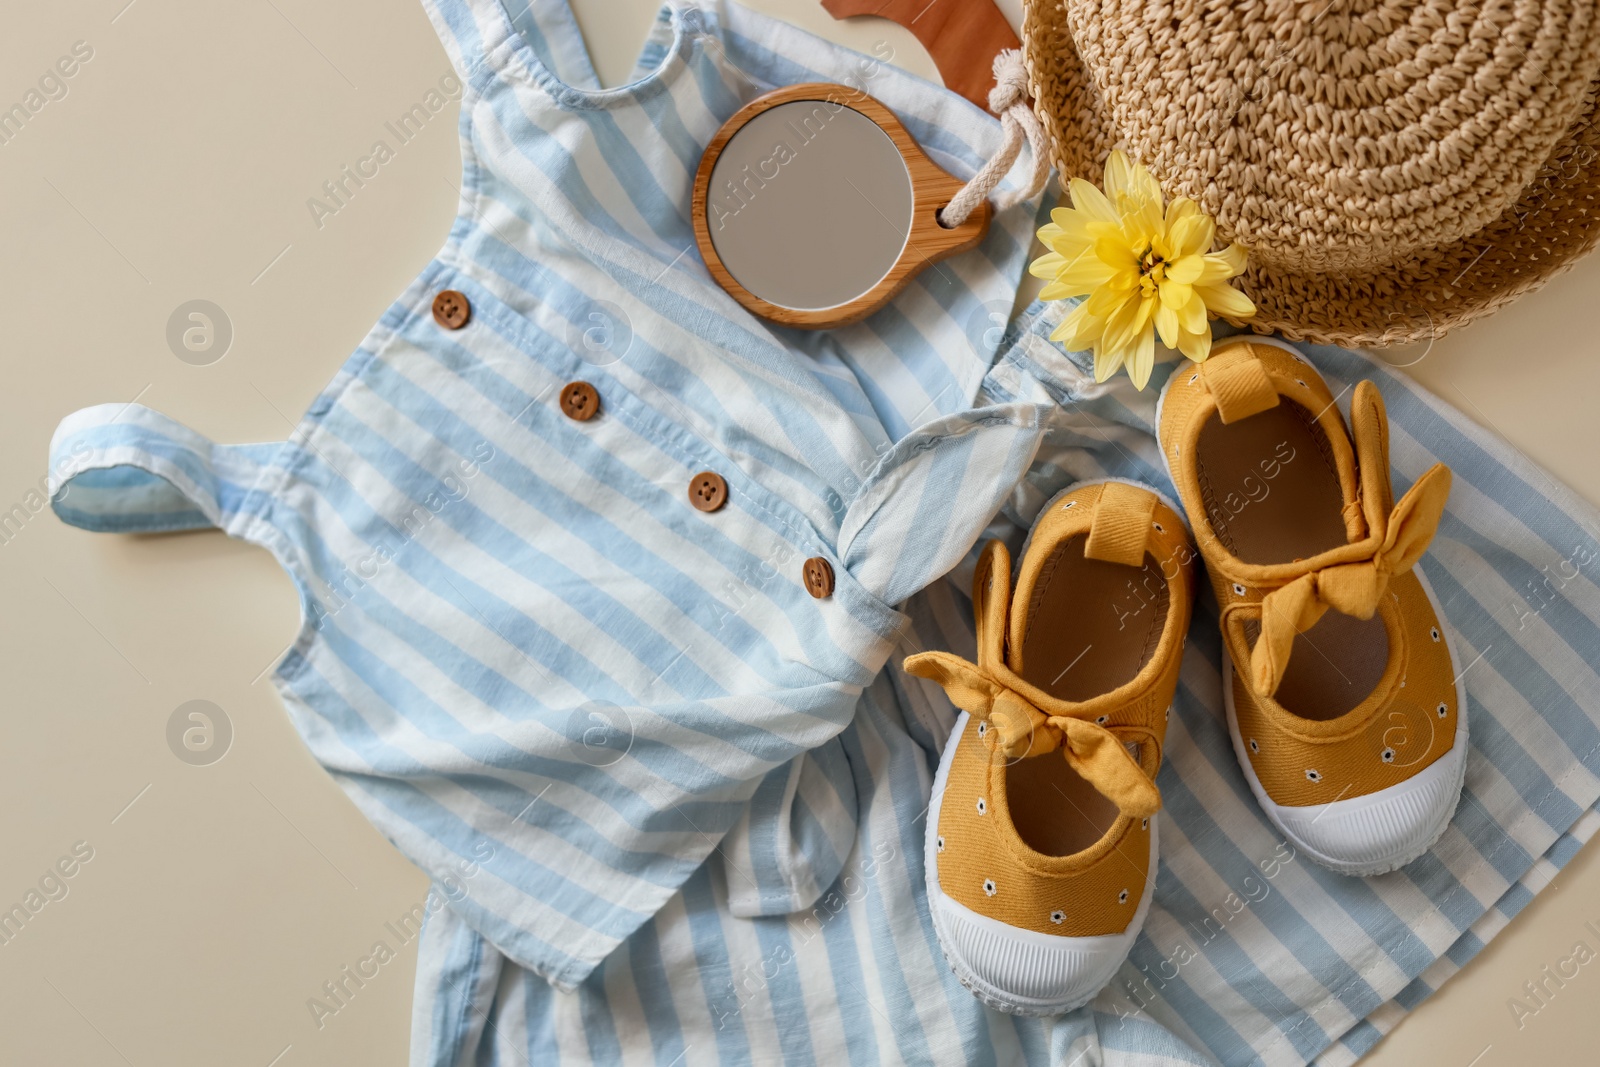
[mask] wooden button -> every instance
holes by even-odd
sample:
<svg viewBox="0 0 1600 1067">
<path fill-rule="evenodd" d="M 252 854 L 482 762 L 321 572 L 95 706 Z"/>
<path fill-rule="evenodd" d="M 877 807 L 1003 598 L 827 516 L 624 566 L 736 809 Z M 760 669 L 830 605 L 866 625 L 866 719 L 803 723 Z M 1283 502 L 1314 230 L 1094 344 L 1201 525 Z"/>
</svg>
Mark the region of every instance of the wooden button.
<svg viewBox="0 0 1600 1067">
<path fill-rule="evenodd" d="M 471 313 L 470 301 L 463 293 L 453 290 L 443 290 L 435 296 L 432 307 L 432 314 L 438 324 L 447 329 L 454 330 L 460 329 L 468 323 Z"/>
<path fill-rule="evenodd" d="M 821 599 L 829 597 L 834 590 L 835 576 L 830 563 L 822 557 L 814 557 L 806 560 L 801 571 L 805 587 L 814 598 Z"/>
<path fill-rule="evenodd" d="M 727 499 L 727 483 L 720 475 L 709 471 L 699 473 L 692 478 L 689 487 L 689 497 L 692 504 L 698 509 L 705 512 L 714 512 L 723 507 Z"/>
<path fill-rule="evenodd" d="M 563 412 L 575 421 L 587 421 L 599 412 L 600 398 L 595 386 L 583 381 L 574 381 L 564 387 L 560 395 L 560 405 Z"/>
</svg>

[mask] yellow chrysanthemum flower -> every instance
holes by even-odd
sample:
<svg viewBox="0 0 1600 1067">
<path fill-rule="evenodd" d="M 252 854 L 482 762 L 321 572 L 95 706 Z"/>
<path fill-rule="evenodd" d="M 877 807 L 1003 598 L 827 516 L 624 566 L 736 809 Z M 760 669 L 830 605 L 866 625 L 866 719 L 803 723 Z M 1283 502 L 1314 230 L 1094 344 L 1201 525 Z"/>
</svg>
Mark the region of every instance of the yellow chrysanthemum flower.
<svg viewBox="0 0 1600 1067">
<path fill-rule="evenodd" d="M 1112 151 L 1104 169 L 1105 193 L 1078 177 L 1069 183 L 1073 208 L 1055 208 L 1051 222 L 1038 230 L 1039 239 L 1050 251 L 1030 264 L 1030 273 L 1049 281 L 1039 296 L 1047 300 L 1086 296 L 1050 336 L 1073 350 L 1093 349 L 1095 379 L 1103 382 L 1124 365 L 1136 387 L 1143 389 L 1153 369 L 1155 336 L 1197 363 L 1207 359 L 1211 345 L 1210 318 L 1220 314 L 1243 319 L 1256 311 L 1250 299 L 1227 283 L 1245 270 L 1246 250 L 1237 243 L 1220 252 L 1210 252 L 1215 236 L 1215 222 L 1186 197 L 1166 205 L 1158 183 L 1143 166 L 1131 163 L 1121 151 Z"/>
</svg>

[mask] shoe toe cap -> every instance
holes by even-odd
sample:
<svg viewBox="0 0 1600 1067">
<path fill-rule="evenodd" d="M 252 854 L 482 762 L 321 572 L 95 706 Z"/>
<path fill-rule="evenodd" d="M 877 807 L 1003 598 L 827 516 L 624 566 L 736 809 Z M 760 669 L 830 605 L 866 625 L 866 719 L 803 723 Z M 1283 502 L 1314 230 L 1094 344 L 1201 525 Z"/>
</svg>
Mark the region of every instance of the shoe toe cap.
<svg viewBox="0 0 1600 1067">
<path fill-rule="evenodd" d="M 1369 875 L 1393 870 L 1418 857 L 1440 837 L 1459 801 L 1467 749 L 1465 731 L 1460 731 L 1452 748 L 1410 779 L 1371 794 L 1321 805 L 1289 806 L 1271 805 L 1269 814 L 1293 845 L 1315 860 L 1342 873 Z"/>
<path fill-rule="evenodd" d="M 944 953 L 963 983 L 991 1007 L 1014 1014 L 1031 1015 L 1053 1014 L 1071 1010 L 1087 1002 L 1110 981 L 1125 959 L 1138 930 L 1138 923 L 1122 934 L 1076 937 L 1047 935 L 1013 927 L 977 913 L 941 894 L 932 901 Z"/>
</svg>

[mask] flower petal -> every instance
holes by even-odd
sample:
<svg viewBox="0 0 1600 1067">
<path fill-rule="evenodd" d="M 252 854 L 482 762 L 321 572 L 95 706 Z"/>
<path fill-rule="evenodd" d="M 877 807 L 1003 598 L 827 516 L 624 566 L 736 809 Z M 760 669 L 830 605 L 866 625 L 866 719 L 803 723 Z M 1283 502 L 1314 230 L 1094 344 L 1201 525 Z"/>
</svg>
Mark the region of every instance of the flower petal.
<svg viewBox="0 0 1600 1067">
<path fill-rule="evenodd" d="M 1119 349 L 1126 346 L 1133 333 L 1132 326 L 1137 314 L 1140 301 L 1136 298 L 1132 298 L 1117 306 L 1106 318 L 1105 334 L 1102 343 L 1105 347 Z"/>
<path fill-rule="evenodd" d="M 1178 349 L 1188 358 L 1197 363 L 1203 362 L 1208 358 L 1212 342 L 1211 332 L 1208 328 L 1202 332 L 1196 333 L 1185 331 L 1180 335 Z"/>
<path fill-rule="evenodd" d="M 1054 251 L 1069 257 L 1085 247 L 1091 247 L 1099 231 L 1109 224 L 1102 222 L 1098 222 L 1078 212 L 1073 212 L 1075 217 L 1067 227 L 1048 226 L 1040 229 L 1041 240 Z M 1048 240 L 1043 239 L 1046 230 L 1052 231 Z"/>
<path fill-rule="evenodd" d="M 1142 199 L 1136 202 L 1135 210 L 1124 219 L 1124 231 L 1136 236 L 1137 243 L 1142 246 L 1150 244 L 1163 234 L 1164 224 L 1161 200 Z"/>
<path fill-rule="evenodd" d="M 1187 333 L 1210 332 L 1205 301 L 1191 291 L 1191 298 L 1177 309 L 1181 329 Z"/>
<path fill-rule="evenodd" d="M 1170 225 L 1169 232 L 1169 242 L 1172 247 L 1173 258 L 1201 255 L 1207 252 L 1214 241 L 1215 226 L 1212 220 L 1203 214 L 1195 213 L 1182 218 Z"/>
<path fill-rule="evenodd" d="M 1121 348 L 1114 349 L 1103 346 L 1097 346 L 1094 353 L 1094 374 L 1096 382 L 1104 382 L 1123 365 L 1128 350 Z"/>
<path fill-rule="evenodd" d="M 1057 283 L 1078 290 L 1078 295 L 1087 295 L 1094 290 L 1110 283 L 1117 277 L 1119 271 L 1098 255 L 1085 255 L 1072 262 L 1064 264 L 1054 278 Z"/>
<path fill-rule="evenodd" d="M 1109 154 L 1103 169 L 1103 185 L 1108 198 L 1115 203 L 1132 193 L 1131 165 L 1126 155 L 1120 150 L 1114 150 Z"/>
<path fill-rule="evenodd" d="M 1246 250 L 1241 245 L 1233 244 L 1221 252 L 1209 253 L 1205 256 L 1205 269 L 1200 280 L 1207 284 L 1226 280 L 1236 276 L 1244 271 L 1247 260 Z"/>
<path fill-rule="evenodd" d="M 1137 163 L 1133 163 L 1129 166 L 1126 180 L 1128 193 L 1140 201 L 1154 205 L 1160 211 L 1164 201 L 1163 194 L 1159 185 L 1146 167 Z"/>
<path fill-rule="evenodd" d="M 1194 216 L 1200 213 L 1198 205 L 1188 197 L 1177 197 L 1168 206 L 1166 214 L 1166 225 L 1169 230 L 1181 219 Z"/>
<path fill-rule="evenodd" d="M 1129 376 L 1136 388 L 1142 391 L 1148 382 L 1153 368 L 1154 356 L 1154 332 L 1147 327 L 1140 335 L 1136 346 L 1128 361 L 1128 370 Z"/>
<path fill-rule="evenodd" d="M 1169 279 L 1160 286 L 1160 295 L 1163 304 L 1175 311 L 1181 308 L 1193 299 L 1193 289 L 1191 285 L 1175 282 Z"/>
<path fill-rule="evenodd" d="M 1140 265 L 1137 253 L 1130 242 L 1107 235 L 1095 241 L 1094 254 L 1111 267 L 1125 271 L 1131 271 L 1137 274 Z"/>
<path fill-rule="evenodd" d="M 1195 286 L 1195 292 L 1204 302 L 1210 312 L 1237 318 L 1252 316 L 1256 309 L 1253 303 L 1244 293 L 1225 284 L 1208 284 Z"/>
<path fill-rule="evenodd" d="M 1103 334 L 1105 318 L 1091 314 L 1086 304 L 1081 303 L 1068 314 L 1051 334 L 1049 339 L 1063 344 L 1069 351 L 1082 351 L 1095 347 Z"/>
<path fill-rule="evenodd" d="M 1157 305 L 1154 315 L 1154 323 L 1164 345 L 1175 349 L 1180 331 L 1179 319 L 1176 311 L 1163 302 Z"/>
<path fill-rule="evenodd" d="M 1194 284 L 1201 276 L 1205 266 L 1205 257 L 1199 255 L 1187 254 L 1166 263 L 1165 273 L 1168 280 L 1183 285 Z"/>
<path fill-rule="evenodd" d="M 1110 200 L 1089 182 L 1081 178 L 1073 178 L 1069 186 L 1073 204 L 1079 214 L 1087 217 L 1084 221 L 1103 221 L 1113 223 L 1118 222 L 1118 214 Z M 1063 230 L 1070 230 L 1071 226 L 1062 223 Z"/>
<path fill-rule="evenodd" d="M 1028 271 L 1032 276 L 1047 279 L 1053 279 L 1056 275 L 1068 262 L 1066 258 L 1059 253 L 1052 251 L 1044 254 L 1035 259 L 1029 264 Z"/>
<path fill-rule="evenodd" d="M 1070 314 L 1061 320 L 1048 336 L 1050 341 L 1060 343 L 1070 350 L 1076 350 L 1074 346 L 1069 343 L 1069 339 L 1073 336 L 1076 324 L 1073 316 Z"/>
<path fill-rule="evenodd" d="M 1103 317 L 1108 320 L 1127 304 L 1138 299 L 1136 290 L 1118 288 L 1112 284 L 1099 288 L 1086 299 L 1085 306 L 1089 309 L 1088 313 Z"/>
<path fill-rule="evenodd" d="M 1159 303 L 1152 298 L 1138 297 L 1129 300 L 1107 319 L 1105 339 L 1110 346 L 1120 348 L 1130 346 L 1142 332 L 1153 332 L 1150 321 L 1153 309 Z"/>
</svg>

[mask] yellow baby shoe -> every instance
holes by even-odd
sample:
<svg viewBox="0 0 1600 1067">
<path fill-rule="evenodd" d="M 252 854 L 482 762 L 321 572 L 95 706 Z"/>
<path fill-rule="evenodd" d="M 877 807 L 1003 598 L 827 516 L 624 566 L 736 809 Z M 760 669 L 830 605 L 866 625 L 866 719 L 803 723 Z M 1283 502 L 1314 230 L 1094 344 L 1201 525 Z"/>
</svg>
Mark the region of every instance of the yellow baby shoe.
<svg viewBox="0 0 1600 1067">
<path fill-rule="evenodd" d="M 1450 490 L 1451 472 L 1439 463 L 1421 475 L 1397 504 L 1390 488 L 1387 418 L 1379 391 L 1369 380 L 1355 386 L 1350 405 L 1350 432 L 1328 387 L 1303 356 L 1276 342 L 1240 339 L 1219 344 L 1205 363 L 1174 372 L 1163 393 L 1156 421 L 1165 462 L 1195 531 L 1221 610 L 1225 704 L 1235 752 L 1260 806 L 1289 842 L 1315 861 L 1343 874 L 1370 875 L 1395 869 L 1418 857 L 1442 835 L 1458 802 L 1466 763 L 1467 721 L 1464 691 L 1439 605 L 1416 563 L 1432 540 Z"/>
<path fill-rule="evenodd" d="M 1041 1015 L 1067 1011 L 1086 1003 L 1111 979 L 1126 957 L 1149 909 L 1157 866 L 1157 773 L 1192 607 L 1194 551 L 1177 509 L 1146 488 L 1119 480 L 1076 485 L 1047 504 L 1023 547 L 1013 592 L 1010 556 L 1002 542 L 991 542 L 982 552 L 974 582 L 978 664 L 939 651 L 908 657 L 906 671 L 937 681 L 962 712 L 944 749 L 927 818 L 926 878 L 932 921 L 947 959 L 959 979 L 990 1007 L 1016 1014 Z"/>
</svg>

